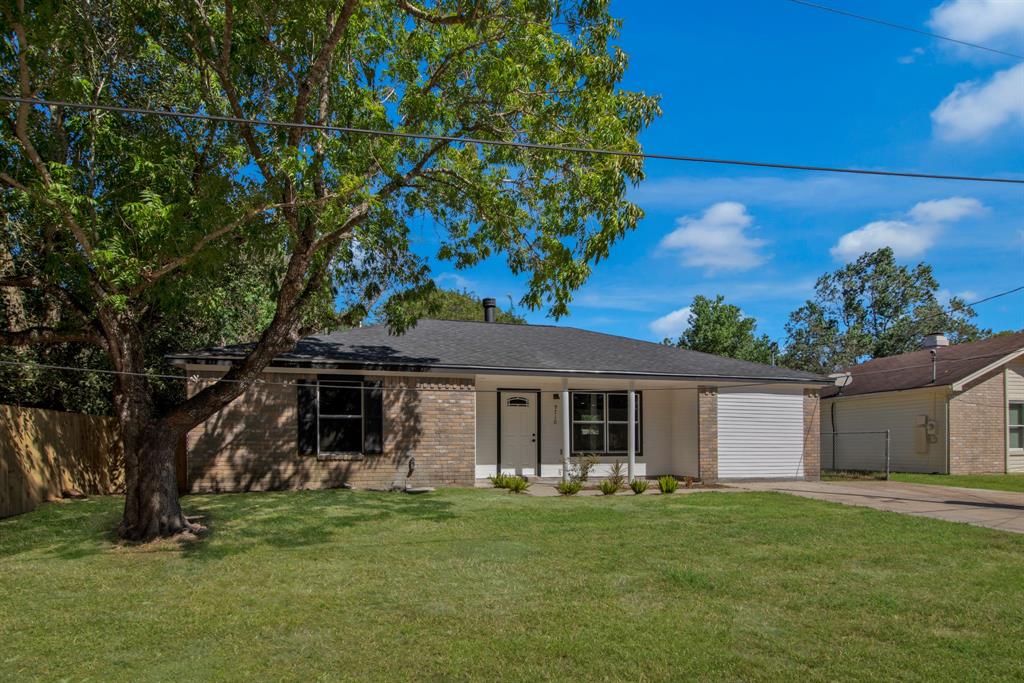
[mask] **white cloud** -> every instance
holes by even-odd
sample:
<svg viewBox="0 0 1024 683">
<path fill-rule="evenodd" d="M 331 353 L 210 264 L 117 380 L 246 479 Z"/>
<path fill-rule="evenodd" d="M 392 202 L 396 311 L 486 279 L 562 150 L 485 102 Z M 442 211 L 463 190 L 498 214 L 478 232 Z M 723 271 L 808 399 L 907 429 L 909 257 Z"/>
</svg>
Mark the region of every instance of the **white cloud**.
<svg viewBox="0 0 1024 683">
<path fill-rule="evenodd" d="M 474 282 L 471 280 L 457 273 L 451 272 L 447 272 L 437 275 L 434 279 L 438 285 L 443 286 L 448 282 L 457 289 L 462 290 L 474 290 Z"/>
<path fill-rule="evenodd" d="M 678 337 L 683 331 L 689 327 L 689 320 L 691 311 L 691 307 L 684 307 L 662 316 L 651 322 L 649 326 L 652 332 L 662 337 Z"/>
<path fill-rule="evenodd" d="M 886 246 L 891 247 L 898 258 L 910 258 L 920 255 L 932 245 L 937 234 L 936 226 L 932 225 L 921 226 L 904 221 L 875 221 L 849 233 L 844 234 L 831 250 L 832 255 L 837 259 L 847 261 L 855 259 L 865 252 L 873 251 Z"/>
<path fill-rule="evenodd" d="M 909 54 L 902 56 L 897 59 L 898 63 L 903 64 L 911 64 L 915 62 L 918 57 L 924 54 L 924 49 L 920 47 L 915 47 Z"/>
<path fill-rule="evenodd" d="M 1006 124 L 1024 125 L 1024 63 L 996 73 L 986 82 L 972 81 L 960 83 L 931 113 L 934 130 L 940 138 L 953 142 L 981 139 Z"/>
<path fill-rule="evenodd" d="M 921 202 L 913 206 L 904 219 L 874 221 L 843 235 L 830 251 L 837 260 L 852 261 L 864 253 L 891 246 L 897 258 L 911 258 L 919 256 L 932 246 L 946 224 L 984 212 L 985 208 L 976 198 L 952 197 L 947 199 Z"/>
<path fill-rule="evenodd" d="M 926 201 L 917 203 L 909 212 L 909 216 L 917 223 L 932 223 L 953 222 L 972 215 L 978 215 L 986 209 L 977 199 L 965 197 L 952 197 L 947 199 Z"/>
<path fill-rule="evenodd" d="M 711 271 L 722 270 L 748 270 L 765 262 L 768 258 L 760 249 L 767 244 L 766 240 L 751 237 L 745 233 L 753 224 L 753 218 L 748 214 L 745 206 L 737 202 L 719 202 L 707 208 L 700 217 L 682 217 L 677 220 L 677 228 L 663 238 L 659 245 L 661 249 L 680 252 L 685 266 L 704 267 Z"/>
<path fill-rule="evenodd" d="M 1024 44 L 1024 4 L 1018 0 L 947 0 L 933 10 L 928 25 L 938 33 L 959 40 L 976 43 L 989 44 L 995 43 L 1001 46 L 1016 47 Z"/>
</svg>

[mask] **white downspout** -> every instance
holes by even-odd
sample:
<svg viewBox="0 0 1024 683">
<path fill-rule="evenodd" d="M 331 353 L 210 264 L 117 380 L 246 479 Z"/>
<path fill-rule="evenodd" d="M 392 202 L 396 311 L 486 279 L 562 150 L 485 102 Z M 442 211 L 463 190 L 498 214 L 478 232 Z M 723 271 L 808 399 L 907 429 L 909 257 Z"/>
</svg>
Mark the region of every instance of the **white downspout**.
<svg viewBox="0 0 1024 683">
<path fill-rule="evenodd" d="M 561 400 L 562 422 L 562 481 L 568 481 L 569 473 L 571 464 L 570 460 L 571 448 L 571 417 L 570 396 L 568 386 L 568 378 L 562 380 Z"/>
<path fill-rule="evenodd" d="M 631 382 L 628 391 L 628 434 L 627 438 L 628 450 L 628 482 L 632 483 L 634 479 L 636 455 L 636 400 L 635 383 Z"/>
</svg>

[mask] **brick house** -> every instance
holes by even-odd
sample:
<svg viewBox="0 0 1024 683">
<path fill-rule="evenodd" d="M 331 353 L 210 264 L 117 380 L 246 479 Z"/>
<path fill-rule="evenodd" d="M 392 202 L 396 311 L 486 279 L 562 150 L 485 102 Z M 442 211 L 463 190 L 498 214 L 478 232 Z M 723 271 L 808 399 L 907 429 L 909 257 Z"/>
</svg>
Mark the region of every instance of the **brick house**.
<svg viewBox="0 0 1024 683">
<path fill-rule="evenodd" d="M 922 350 L 870 361 L 845 370 L 837 384 L 843 384 L 822 394 L 822 466 L 828 469 L 881 469 L 885 436 L 877 432 L 890 430 L 890 469 L 897 471 L 961 474 L 1024 472 L 1024 333 L 1015 333 L 952 346 L 941 333 L 927 336 Z"/>
<path fill-rule="evenodd" d="M 349 486 L 371 488 L 454 485 L 467 486 L 498 471 L 534 477 L 562 477 L 570 454 L 597 454 L 599 476 L 619 460 L 634 476 L 677 475 L 704 479 L 817 478 L 819 470 L 819 392 L 833 381 L 820 376 L 567 327 L 493 323 L 493 300 L 485 300 L 485 322 L 424 320 L 403 335 L 390 335 L 384 326 L 371 326 L 301 339 L 293 351 L 275 358 L 260 382 L 186 437 L 184 489 L 196 492 Z M 245 347 L 226 347 L 176 354 L 169 359 L 191 376 L 216 377 L 244 355 Z"/>
</svg>

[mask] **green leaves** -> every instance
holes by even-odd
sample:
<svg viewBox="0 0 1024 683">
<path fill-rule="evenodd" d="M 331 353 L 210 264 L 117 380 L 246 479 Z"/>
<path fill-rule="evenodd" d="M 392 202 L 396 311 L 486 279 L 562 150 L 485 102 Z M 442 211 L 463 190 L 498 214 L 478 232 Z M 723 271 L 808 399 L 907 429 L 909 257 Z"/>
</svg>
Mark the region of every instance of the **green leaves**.
<svg viewBox="0 0 1024 683">
<path fill-rule="evenodd" d="M 828 373 L 866 359 L 900 354 L 920 348 L 922 336 L 935 331 L 947 332 L 953 344 L 987 337 L 992 331 L 979 328 L 969 321 L 976 313 L 955 296 L 945 306 L 936 298 L 939 287 L 930 265 L 922 262 L 912 267 L 897 264 L 890 247 L 863 254 L 853 262 L 819 278 L 815 288 L 815 298 L 792 313 L 786 327 L 788 339 L 785 362 L 788 366 L 815 372 Z"/>
<path fill-rule="evenodd" d="M 690 307 L 689 325 L 674 344 L 683 348 L 765 364 L 773 364 L 778 354 L 778 346 L 766 335 L 756 336 L 756 319 L 744 316 L 738 307 L 724 302 L 724 297 L 720 294 L 713 300 L 697 294 Z"/>
</svg>

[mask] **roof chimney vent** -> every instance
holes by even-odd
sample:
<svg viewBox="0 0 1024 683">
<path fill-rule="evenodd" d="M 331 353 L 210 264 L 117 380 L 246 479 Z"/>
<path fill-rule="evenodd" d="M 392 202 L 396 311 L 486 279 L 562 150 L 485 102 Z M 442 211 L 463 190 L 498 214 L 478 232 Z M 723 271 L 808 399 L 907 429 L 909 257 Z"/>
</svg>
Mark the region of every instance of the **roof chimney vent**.
<svg viewBox="0 0 1024 683">
<path fill-rule="evenodd" d="M 495 322 L 496 312 L 496 300 L 493 298 L 484 298 L 482 302 L 484 314 L 484 321 L 490 323 Z"/>
<path fill-rule="evenodd" d="M 923 341 L 923 348 L 928 349 L 933 349 L 943 347 L 948 347 L 950 343 L 947 337 L 942 333 L 931 333 L 925 335 Z"/>
</svg>

